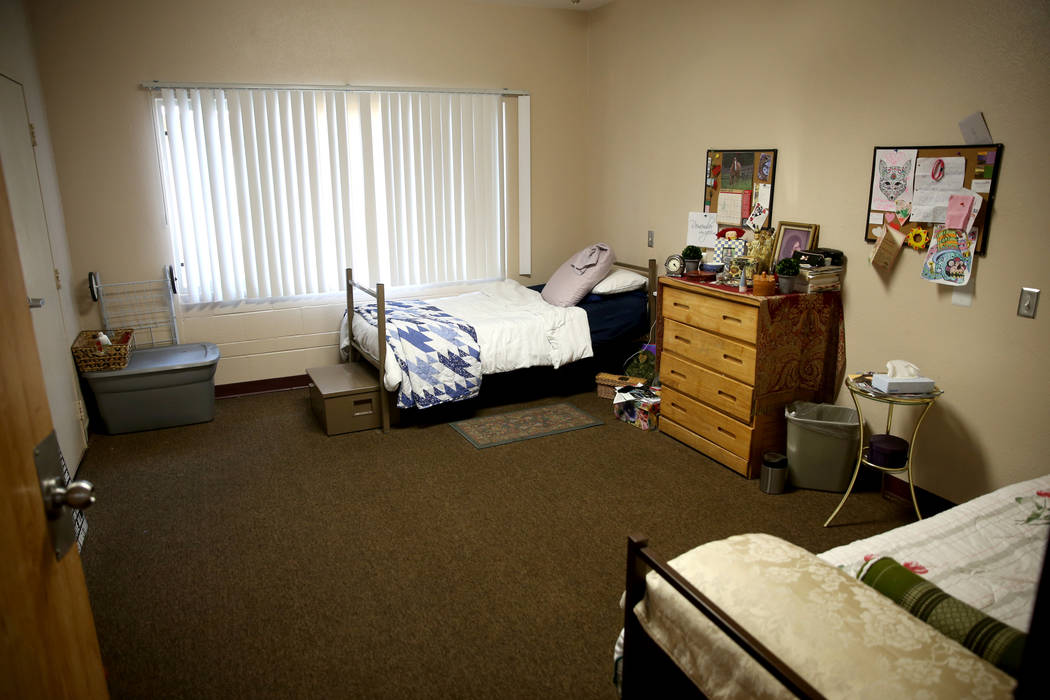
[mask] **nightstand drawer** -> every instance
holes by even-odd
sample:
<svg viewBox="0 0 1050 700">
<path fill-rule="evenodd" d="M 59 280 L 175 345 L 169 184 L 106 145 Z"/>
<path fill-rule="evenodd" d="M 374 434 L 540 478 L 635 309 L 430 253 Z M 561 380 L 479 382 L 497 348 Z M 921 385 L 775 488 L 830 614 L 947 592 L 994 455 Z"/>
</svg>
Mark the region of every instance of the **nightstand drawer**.
<svg viewBox="0 0 1050 700">
<path fill-rule="evenodd" d="M 662 304 L 663 316 L 693 326 L 754 344 L 756 341 L 758 320 L 757 307 L 693 293 L 671 287 L 664 287 Z"/>
<path fill-rule="evenodd" d="M 750 422 L 752 407 L 753 387 L 747 385 L 711 371 L 679 357 L 671 352 L 665 352 L 661 358 L 660 376 L 662 384 L 700 400 L 745 422 Z"/>
<path fill-rule="evenodd" d="M 686 396 L 670 387 L 664 387 L 661 393 L 661 418 L 666 417 L 700 436 L 745 459 L 749 456 L 751 436 L 751 427 Z"/>
<path fill-rule="evenodd" d="M 672 352 L 718 372 L 753 386 L 755 382 L 756 352 L 754 347 L 748 346 L 667 318 L 664 323 L 663 336 L 663 347 L 665 351 Z"/>
</svg>

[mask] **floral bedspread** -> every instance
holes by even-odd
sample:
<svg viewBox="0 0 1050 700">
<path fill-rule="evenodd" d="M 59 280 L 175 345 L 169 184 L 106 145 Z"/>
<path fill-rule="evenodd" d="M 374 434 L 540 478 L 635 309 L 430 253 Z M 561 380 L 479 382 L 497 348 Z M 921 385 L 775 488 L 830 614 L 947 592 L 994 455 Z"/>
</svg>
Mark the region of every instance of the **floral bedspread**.
<svg viewBox="0 0 1050 700">
<path fill-rule="evenodd" d="M 1036 587 L 1050 527 L 1050 474 L 1007 486 L 936 515 L 873 537 L 851 543 L 819 554 L 820 558 L 855 576 L 867 560 L 891 557 L 951 595 L 995 618 L 1022 631 L 1029 630 Z"/>
</svg>

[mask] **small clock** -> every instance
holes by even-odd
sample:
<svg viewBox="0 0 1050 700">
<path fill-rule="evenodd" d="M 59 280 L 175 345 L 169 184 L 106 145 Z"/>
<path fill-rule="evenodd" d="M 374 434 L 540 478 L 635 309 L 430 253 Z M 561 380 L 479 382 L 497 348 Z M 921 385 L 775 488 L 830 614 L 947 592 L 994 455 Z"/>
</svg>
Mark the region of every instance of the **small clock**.
<svg viewBox="0 0 1050 700">
<path fill-rule="evenodd" d="M 682 256 L 678 254 L 671 254 L 666 260 L 664 264 L 668 275 L 676 277 L 683 275 L 684 261 Z"/>
</svg>

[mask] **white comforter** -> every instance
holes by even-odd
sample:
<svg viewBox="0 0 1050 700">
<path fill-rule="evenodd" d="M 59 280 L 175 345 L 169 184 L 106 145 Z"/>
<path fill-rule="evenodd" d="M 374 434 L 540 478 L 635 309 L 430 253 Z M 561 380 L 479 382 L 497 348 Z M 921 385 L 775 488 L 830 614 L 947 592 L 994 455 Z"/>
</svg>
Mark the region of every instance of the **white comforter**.
<svg viewBox="0 0 1050 700">
<path fill-rule="evenodd" d="M 477 291 L 450 297 L 427 299 L 428 303 L 471 324 L 477 332 L 483 374 L 492 374 L 534 366 L 551 366 L 555 368 L 593 355 L 586 312 L 580 307 L 558 307 L 546 303 L 536 291 L 527 288 L 512 279 L 482 285 Z M 377 329 L 355 314 L 352 326 L 355 339 L 373 356 L 378 356 Z M 386 358 L 385 385 L 388 391 L 396 391 L 400 382 L 401 372 L 392 353 L 388 352 Z M 344 316 L 341 332 L 341 348 L 346 349 L 349 344 Z"/>
</svg>

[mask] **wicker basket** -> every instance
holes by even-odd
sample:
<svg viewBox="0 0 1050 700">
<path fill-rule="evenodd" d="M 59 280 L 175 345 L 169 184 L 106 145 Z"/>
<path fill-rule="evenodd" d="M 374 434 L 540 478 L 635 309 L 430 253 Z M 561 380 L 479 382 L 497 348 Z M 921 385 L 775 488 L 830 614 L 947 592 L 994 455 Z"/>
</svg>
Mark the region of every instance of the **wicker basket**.
<svg viewBox="0 0 1050 700">
<path fill-rule="evenodd" d="M 639 383 L 645 384 L 648 382 L 643 378 L 633 377 L 625 375 L 617 375 L 609 373 L 600 373 L 596 375 L 597 393 L 599 397 L 609 399 L 614 398 L 617 387 L 640 384 Z"/>
<path fill-rule="evenodd" d="M 85 372 L 115 370 L 124 368 L 129 362 L 133 333 L 133 329 L 111 329 L 106 331 L 90 330 L 80 332 L 71 347 L 72 352 L 78 371 Z M 102 345 L 97 339 L 97 335 L 104 331 L 111 341 L 111 345 Z"/>
</svg>

